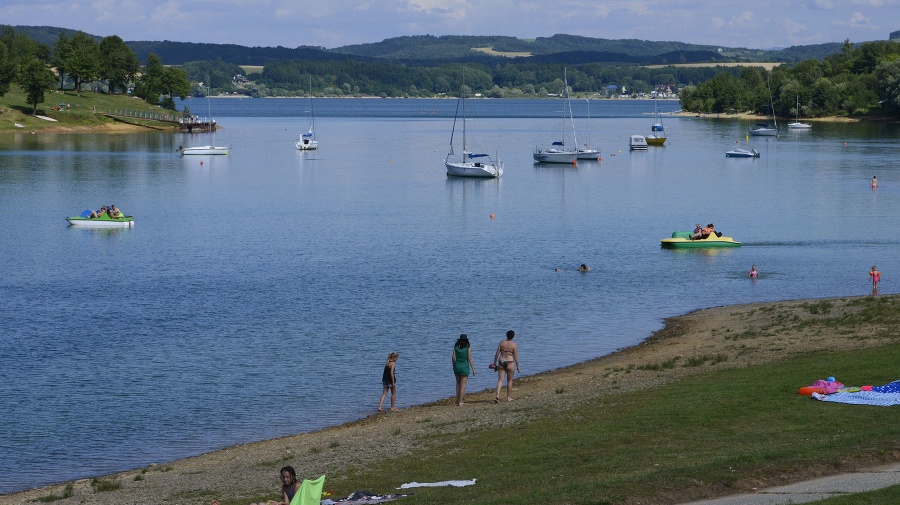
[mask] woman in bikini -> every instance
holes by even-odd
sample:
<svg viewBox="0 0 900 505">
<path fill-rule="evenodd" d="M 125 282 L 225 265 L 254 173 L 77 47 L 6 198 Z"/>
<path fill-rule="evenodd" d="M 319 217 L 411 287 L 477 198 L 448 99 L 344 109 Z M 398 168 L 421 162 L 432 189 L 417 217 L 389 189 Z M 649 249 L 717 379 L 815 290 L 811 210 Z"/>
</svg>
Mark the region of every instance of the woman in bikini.
<svg viewBox="0 0 900 505">
<path fill-rule="evenodd" d="M 509 330 L 506 335 L 506 340 L 500 342 L 496 351 L 494 359 L 495 368 L 498 373 L 498 380 L 495 398 L 495 403 L 499 403 L 500 393 L 505 378 L 507 382 L 507 401 L 513 401 L 512 393 L 514 372 L 520 372 L 517 350 L 517 345 L 512 341 L 515 335 L 514 330 Z"/>
</svg>

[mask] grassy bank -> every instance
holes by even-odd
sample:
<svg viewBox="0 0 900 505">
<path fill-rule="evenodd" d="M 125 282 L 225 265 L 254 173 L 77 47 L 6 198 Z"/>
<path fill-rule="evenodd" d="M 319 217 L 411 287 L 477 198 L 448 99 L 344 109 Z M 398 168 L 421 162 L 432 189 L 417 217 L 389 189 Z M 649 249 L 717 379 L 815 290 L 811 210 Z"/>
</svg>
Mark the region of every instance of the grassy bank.
<svg viewBox="0 0 900 505">
<path fill-rule="evenodd" d="M 592 361 L 516 380 L 516 401 L 493 404 L 493 391 L 473 392 L 463 407 L 453 406 L 451 398 L 393 413 L 371 415 L 357 421 L 324 430 L 228 448 L 197 457 L 0 497 L 0 505 L 16 505 L 51 499 L 62 505 L 119 505 L 150 503 L 208 504 L 213 497 L 223 505 L 239 505 L 276 498 L 279 467 L 292 464 L 304 478 L 327 474 L 326 487 L 338 499 L 359 490 L 391 494 L 403 483 L 477 478 L 476 486 L 420 488 L 399 503 L 444 505 L 525 503 L 574 504 L 670 504 L 738 493 L 900 461 L 900 426 L 896 422 L 897 408 L 822 403 L 797 394 L 798 388 L 831 375 L 848 385 L 878 385 L 900 379 L 896 363 L 900 360 L 900 295 L 770 303 L 707 309 L 667 320 L 665 327 L 641 344 Z M 889 503 L 900 491 L 894 488 L 873 493 L 870 503 Z M 524 340 L 520 345 L 526 364 L 529 358 Z"/>
<path fill-rule="evenodd" d="M 26 95 L 14 84 L 7 93 L 0 98 L 0 133 L 9 132 L 75 131 L 82 130 L 115 128 L 123 125 L 132 129 L 136 127 L 172 128 L 172 125 L 148 120 L 116 120 L 93 112 L 123 109 L 148 112 L 164 113 L 169 112 L 128 95 L 113 95 L 84 91 L 77 95 L 72 91 L 46 93 L 45 102 L 38 107 L 36 114 L 56 119 L 56 122 L 37 118 L 32 115 L 33 107 L 26 104 Z M 16 127 L 16 123 L 23 124 L 24 128 Z"/>
</svg>

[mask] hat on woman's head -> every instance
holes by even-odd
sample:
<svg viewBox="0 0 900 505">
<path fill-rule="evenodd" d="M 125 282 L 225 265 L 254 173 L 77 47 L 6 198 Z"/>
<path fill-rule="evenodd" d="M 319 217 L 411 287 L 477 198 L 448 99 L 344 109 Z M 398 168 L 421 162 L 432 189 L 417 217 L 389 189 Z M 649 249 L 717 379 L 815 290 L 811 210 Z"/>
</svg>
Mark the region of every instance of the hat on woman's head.
<svg viewBox="0 0 900 505">
<path fill-rule="evenodd" d="M 461 340 L 468 340 L 467 334 L 461 334 L 459 338 Z"/>
</svg>

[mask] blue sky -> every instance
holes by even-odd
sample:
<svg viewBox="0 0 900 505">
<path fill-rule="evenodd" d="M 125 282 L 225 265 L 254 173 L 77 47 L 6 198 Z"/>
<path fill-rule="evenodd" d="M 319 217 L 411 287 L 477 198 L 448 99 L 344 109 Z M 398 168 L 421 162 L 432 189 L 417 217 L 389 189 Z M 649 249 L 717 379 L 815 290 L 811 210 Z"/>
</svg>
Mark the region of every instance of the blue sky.
<svg viewBox="0 0 900 505">
<path fill-rule="evenodd" d="M 900 0 L 740 0 L 437 0 L 0 0 L 0 23 L 10 25 L 59 26 L 102 36 L 117 35 L 126 40 L 164 40 L 188 42 L 230 43 L 247 46 L 282 46 L 291 48 L 303 45 L 332 47 L 371 42 L 404 35 L 504 35 L 522 38 L 545 37 L 560 33 L 611 39 L 628 38 L 754 48 L 768 48 L 831 42 L 885 40 L 892 31 L 900 30 Z"/>
</svg>

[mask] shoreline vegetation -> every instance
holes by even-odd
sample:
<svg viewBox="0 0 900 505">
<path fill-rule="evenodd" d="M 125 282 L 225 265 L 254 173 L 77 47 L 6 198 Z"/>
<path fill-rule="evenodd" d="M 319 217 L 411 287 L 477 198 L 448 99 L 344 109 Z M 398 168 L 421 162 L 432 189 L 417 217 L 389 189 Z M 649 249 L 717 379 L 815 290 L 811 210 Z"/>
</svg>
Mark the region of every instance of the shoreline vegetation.
<svg viewBox="0 0 900 505">
<path fill-rule="evenodd" d="M 149 129 L 178 131 L 177 127 L 169 123 L 129 118 L 113 118 L 102 115 L 102 110 L 121 109 L 132 109 L 150 112 L 161 112 L 160 108 L 126 95 L 109 95 L 91 92 L 76 93 L 69 91 L 51 93 L 47 101 L 39 107 L 37 115 L 32 115 L 20 93 L 12 91 L 0 99 L 0 134 L 7 133 L 28 134 L 35 133 L 110 133 L 114 134 L 144 131 Z M 765 116 L 751 112 L 737 113 L 696 113 L 683 111 L 667 114 L 672 116 L 756 121 L 765 120 Z M 834 116 L 802 119 L 809 122 L 898 122 L 896 118 L 885 116 Z M 214 98 L 248 98 L 234 95 L 219 95 Z M 634 100 L 631 98 L 597 98 L 597 100 Z M 344 98 L 381 98 L 377 97 L 339 97 Z M 57 105 L 70 104 L 69 109 Z M 182 111 L 166 111 L 175 115 Z M 392 98 L 397 99 L 423 99 L 419 98 Z M 269 97 L 274 98 L 291 98 L 287 97 Z"/>
<path fill-rule="evenodd" d="M 664 327 L 639 344 L 596 359 L 515 380 L 515 401 L 494 404 L 492 389 L 469 393 L 465 406 L 454 406 L 452 373 L 447 367 L 447 397 L 436 402 L 408 407 L 397 413 L 375 413 L 378 393 L 373 389 L 371 416 L 313 432 L 235 446 L 194 457 L 123 472 L 0 496 L 0 505 L 52 502 L 61 504 L 112 505 L 157 503 L 241 505 L 277 497 L 279 467 L 293 465 L 302 479 L 327 475 L 325 487 L 336 500 L 362 489 L 378 494 L 394 493 L 402 483 L 477 478 L 477 485 L 461 488 L 415 488 L 410 503 L 451 505 L 465 503 L 670 504 L 740 493 L 900 461 L 900 430 L 894 409 L 817 402 L 797 394 L 798 388 L 831 375 L 847 385 L 882 384 L 898 379 L 896 363 L 900 357 L 900 294 L 758 303 L 703 309 L 665 320 Z M 528 355 L 527 340 L 520 343 L 524 366 L 540 357 Z M 52 460 L 45 470 L 53 474 Z"/>
</svg>

